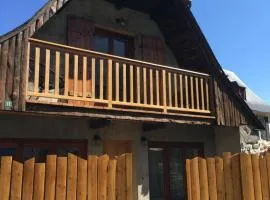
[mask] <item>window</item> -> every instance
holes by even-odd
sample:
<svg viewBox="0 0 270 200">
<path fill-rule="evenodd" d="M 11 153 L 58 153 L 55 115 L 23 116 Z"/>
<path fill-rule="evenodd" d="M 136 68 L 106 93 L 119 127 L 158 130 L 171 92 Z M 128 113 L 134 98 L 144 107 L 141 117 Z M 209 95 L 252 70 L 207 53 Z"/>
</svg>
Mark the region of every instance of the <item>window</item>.
<svg viewBox="0 0 270 200">
<path fill-rule="evenodd" d="M 128 36 L 103 30 L 101 29 L 97 29 L 94 36 L 94 50 L 99 52 L 111 54 L 123 57 L 133 57 L 134 52 L 132 52 L 133 50 L 133 38 Z"/>
<path fill-rule="evenodd" d="M 45 140 L 39 139 L 5 139 L 0 141 L 0 156 L 13 156 L 17 160 L 23 161 L 35 156 L 37 162 L 45 162 L 47 154 L 55 154 L 59 156 L 67 156 L 69 152 L 79 156 L 86 156 L 87 150 L 87 140 L 57 140 L 43 139 Z"/>
<path fill-rule="evenodd" d="M 235 92 L 239 93 L 240 96 L 245 100 L 246 100 L 246 88 L 241 86 L 239 86 L 239 85 L 235 80 L 234 82 L 233 80 L 232 85 L 234 88 Z"/>
<path fill-rule="evenodd" d="M 149 167 L 150 189 L 150 200 L 182 200 L 186 199 L 186 192 L 185 163 L 185 159 L 192 158 L 199 156 L 203 156 L 203 144 L 187 143 L 167 143 L 161 142 L 157 143 L 153 143 L 149 142 Z"/>
<path fill-rule="evenodd" d="M 245 100 L 246 100 L 246 88 L 244 87 L 239 86 L 239 93 L 241 97 Z"/>
</svg>

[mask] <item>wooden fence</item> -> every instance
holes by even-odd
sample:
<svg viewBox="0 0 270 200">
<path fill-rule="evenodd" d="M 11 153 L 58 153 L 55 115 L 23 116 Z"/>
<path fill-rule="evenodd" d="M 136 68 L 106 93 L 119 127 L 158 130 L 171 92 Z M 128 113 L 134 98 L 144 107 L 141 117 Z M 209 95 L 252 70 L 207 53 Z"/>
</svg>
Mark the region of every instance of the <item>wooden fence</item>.
<svg viewBox="0 0 270 200">
<path fill-rule="evenodd" d="M 29 159 L 23 163 L 13 160 L 12 157 L 1 157 L 0 184 L 0 192 L 1 200 L 85 200 L 113 200 L 117 199 L 122 200 L 132 200 L 132 154 L 127 154 L 111 159 L 106 155 L 98 157 L 96 156 L 89 156 L 87 160 L 83 159 L 72 154 L 69 154 L 68 157 L 58 157 L 55 155 L 51 155 L 47 156 L 46 163 L 36 163 L 34 158 Z"/>
<path fill-rule="evenodd" d="M 191 160 L 186 160 L 186 167 L 188 200 L 270 200 L 270 152 L 263 155 L 251 155 L 242 153 L 231 156 L 231 153 L 224 153 L 223 157 L 209 158 L 204 159 L 202 158 L 195 158 Z"/>
</svg>

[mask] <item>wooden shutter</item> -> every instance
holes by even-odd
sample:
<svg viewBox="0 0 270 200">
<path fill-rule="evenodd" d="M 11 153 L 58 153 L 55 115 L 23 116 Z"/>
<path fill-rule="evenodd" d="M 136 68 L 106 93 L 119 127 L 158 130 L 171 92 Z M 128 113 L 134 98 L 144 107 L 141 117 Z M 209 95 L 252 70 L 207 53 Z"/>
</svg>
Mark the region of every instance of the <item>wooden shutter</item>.
<svg viewBox="0 0 270 200">
<path fill-rule="evenodd" d="M 94 25 L 92 21 L 80 17 L 72 16 L 68 16 L 68 22 L 67 26 L 68 30 L 67 36 L 68 40 L 67 42 L 69 46 L 78 47 L 78 48 L 87 49 L 92 49 L 93 47 L 94 31 Z M 78 84 L 78 89 L 77 93 L 80 97 L 82 96 L 83 88 L 83 79 L 82 81 L 83 76 L 82 72 L 83 58 L 79 57 L 79 61 L 78 78 L 77 82 Z M 71 58 L 69 80 L 69 94 L 72 96 L 74 93 L 74 60 L 75 59 Z M 88 58 L 87 71 L 87 96 L 90 97 L 91 93 L 92 83 L 89 70 L 90 70 L 90 61 Z M 91 105 L 91 103 L 86 103 L 79 101 L 70 101 L 68 102 L 73 104 L 80 105 Z"/>
<path fill-rule="evenodd" d="M 141 48 L 142 54 L 141 52 L 142 58 L 142 60 L 158 64 L 165 64 L 165 57 L 164 44 L 162 40 L 158 37 L 154 36 L 141 36 Z"/>
<path fill-rule="evenodd" d="M 68 45 L 80 48 L 87 49 L 92 49 L 93 45 L 94 25 L 92 21 L 84 19 L 84 18 L 73 16 L 69 16 L 68 19 Z"/>
</svg>

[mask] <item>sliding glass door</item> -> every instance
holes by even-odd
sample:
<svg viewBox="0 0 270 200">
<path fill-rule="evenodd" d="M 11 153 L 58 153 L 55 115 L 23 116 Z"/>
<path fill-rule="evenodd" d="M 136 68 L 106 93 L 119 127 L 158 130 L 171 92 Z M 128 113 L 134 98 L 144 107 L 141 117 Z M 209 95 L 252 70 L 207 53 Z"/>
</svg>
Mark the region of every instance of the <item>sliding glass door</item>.
<svg viewBox="0 0 270 200">
<path fill-rule="evenodd" d="M 182 200 L 186 199 L 186 189 L 185 166 L 185 159 L 192 158 L 196 156 L 203 156 L 203 144 L 199 143 L 175 143 L 153 142 L 149 142 L 149 166 L 150 188 L 150 200 Z"/>
</svg>

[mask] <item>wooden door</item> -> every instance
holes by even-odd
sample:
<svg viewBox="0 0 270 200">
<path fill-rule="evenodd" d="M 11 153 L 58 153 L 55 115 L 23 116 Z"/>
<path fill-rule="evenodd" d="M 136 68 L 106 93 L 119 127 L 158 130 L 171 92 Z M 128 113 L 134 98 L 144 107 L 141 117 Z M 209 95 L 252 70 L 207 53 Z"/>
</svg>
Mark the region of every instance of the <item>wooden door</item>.
<svg viewBox="0 0 270 200">
<path fill-rule="evenodd" d="M 132 153 L 132 141 L 128 140 L 105 140 L 104 142 L 103 151 L 104 154 L 108 154 L 110 157 L 119 156 L 126 153 Z"/>
</svg>

